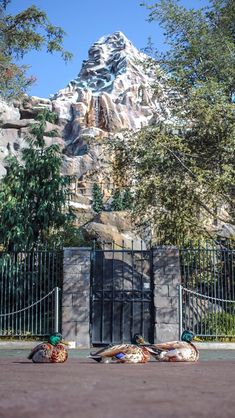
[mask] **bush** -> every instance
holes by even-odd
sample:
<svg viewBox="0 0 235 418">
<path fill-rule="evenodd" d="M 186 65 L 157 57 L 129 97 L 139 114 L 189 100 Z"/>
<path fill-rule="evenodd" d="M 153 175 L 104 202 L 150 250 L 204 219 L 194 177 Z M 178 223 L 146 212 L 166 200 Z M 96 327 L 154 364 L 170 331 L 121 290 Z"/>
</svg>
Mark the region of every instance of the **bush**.
<svg viewBox="0 0 235 418">
<path fill-rule="evenodd" d="M 201 323 L 201 333 L 207 335 L 205 334 L 220 336 L 228 336 L 235 337 L 235 315 L 231 313 L 223 312 L 218 312 L 216 313 L 210 313 L 205 316 Z"/>
</svg>

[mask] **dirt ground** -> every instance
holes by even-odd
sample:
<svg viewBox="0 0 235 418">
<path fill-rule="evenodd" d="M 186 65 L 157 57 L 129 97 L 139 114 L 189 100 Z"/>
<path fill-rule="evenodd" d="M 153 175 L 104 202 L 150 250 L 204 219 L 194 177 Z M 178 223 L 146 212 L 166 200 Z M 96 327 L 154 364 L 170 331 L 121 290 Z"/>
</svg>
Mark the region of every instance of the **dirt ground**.
<svg viewBox="0 0 235 418">
<path fill-rule="evenodd" d="M 200 361 L 196 364 L 184 363 L 160 363 L 153 361 L 146 364 L 131 365 L 123 364 L 99 364 L 90 359 L 73 357 L 63 364 L 34 364 L 22 357 L 2 356 L 0 360 L 0 418 L 109 418 L 187 418 L 195 417 L 205 418 L 235 418 L 235 360 L 220 360 Z"/>
</svg>

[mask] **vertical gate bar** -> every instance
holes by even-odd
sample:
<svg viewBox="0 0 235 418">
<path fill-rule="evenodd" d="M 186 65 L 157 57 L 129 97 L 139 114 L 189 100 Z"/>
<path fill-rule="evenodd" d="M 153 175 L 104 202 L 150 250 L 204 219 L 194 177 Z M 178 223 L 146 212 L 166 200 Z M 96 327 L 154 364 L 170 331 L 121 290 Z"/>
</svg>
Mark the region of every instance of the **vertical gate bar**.
<svg viewBox="0 0 235 418">
<path fill-rule="evenodd" d="M 25 251 L 27 251 L 26 256 L 27 262 L 25 266 L 26 270 L 26 280 L 24 279 L 25 284 L 24 285 L 24 293 L 23 298 L 24 300 L 23 307 L 25 307 L 27 302 L 26 297 L 26 296 L 30 297 L 30 279 L 31 281 L 30 266 L 31 262 L 30 257 L 30 253 L 28 249 L 25 249 Z M 27 313 L 29 312 L 23 311 L 24 325 L 24 335 L 29 327 L 26 327 L 27 321 Z M 33 302 L 33 288 L 31 285 L 32 299 L 32 304 Z M 32 311 L 33 313 L 33 308 Z M 32 332 L 33 334 L 33 329 Z"/>
<path fill-rule="evenodd" d="M 33 252 L 29 250 L 28 251 L 29 260 L 28 271 L 28 279 L 27 281 L 29 289 L 31 285 L 32 298 L 32 302 L 33 304 L 36 300 L 36 290 L 34 282 L 34 275 L 32 274 L 33 256 Z M 27 322 L 29 323 L 31 317 L 31 331 L 34 335 L 36 334 L 35 329 L 36 331 L 36 323 L 35 316 L 36 306 L 35 306 L 30 309 L 26 311 L 27 318 Z M 28 296 L 29 292 L 26 293 L 26 298 L 28 298 Z M 28 303 L 26 302 L 25 306 L 27 306 Z M 29 327 L 28 330 L 29 331 L 30 331 Z M 31 312 L 31 316 L 30 314 Z"/>
<path fill-rule="evenodd" d="M 183 246 L 180 252 L 181 256 L 181 261 L 183 273 L 182 271 L 182 284 L 186 287 L 187 287 L 186 278 L 187 277 L 186 273 L 185 256 L 185 250 L 184 246 Z"/>
<path fill-rule="evenodd" d="M 211 253 L 209 244 L 207 239 L 206 244 L 206 281 L 207 295 L 208 297 L 211 296 L 210 286 L 211 287 L 210 281 L 211 279 L 210 275 L 211 273 L 211 267 L 210 269 L 211 263 Z M 210 301 L 210 299 L 206 299 L 209 301 Z"/>
<path fill-rule="evenodd" d="M 33 266 L 34 260 L 33 262 L 34 256 L 34 252 L 29 250 L 29 255 L 30 261 L 28 275 L 28 285 L 31 286 L 32 290 L 33 299 L 33 303 L 36 302 L 37 298 L 37 287 L 35 284 L 35 280 L 33 272 Z M 28 310 L 27 309 L 26 313 L 28 317 L 28 322 L 30 319 L 30 312 L 34 313 L 33 314 L 32 325 L 32 332 L 35 336 L 36 334 L 37 325 L 36 320 L 36 311 L 37 307 L 35 306 Z"/>
<path fill-rule="evenodd" d="M 216 251 L 217 265 L 217 270 L 219 270 L 217 273 L 218 277 L 218 296 L 216 297 L 220 298 L 222 297 L 221 294 L 221 279 L 220 275 L 221 265 L 221 246 L 218 250 L 218 247 Z M 219 304 L 217 304 L 217 313 L 219 313 Z M 216 328 L 216 338 L 217 336 L 217 326 Z M 219 269 L 218 268 L 219 265 Z"/>
<path fill-rule="evenodd" d="M 14 292 L 14 284 L 15 260 L 15 252 L 14 252 L 12 260 L 12 264 L 11 281 L 10 297 L 9 300 L 9 308 L 8 312 L 10 312 L 12 311 L 12 307 Z M 12 336 L 13 334 L 14 336 L 14 327 L 13 323 L 14 319 L 14 315 L 9 315 L 10 332 Z"/>
<path fill-rule="evenodd" d="M 181 338 L 183 328 L 182 323 L 182 293 L 183 291 L 182 286 L 180 283 L 178 286 L 178 298 L 179 314 L 179 341 Z"/>
<path fill-rule="evenodd" d="M 120 291 L 121 289 L 121 296 L 120 300 L 122 301 L 121 303 L 120 316 L 120 334 L 121 342 L 123 342 L 124 338 L 124 240 L 122 240 L 122 271 L 121 286 Z"/>
<path fill-rule="evenodd" d="M 40 285 L 40 297 L 44 296 L 45 294 L 43 286 L 42 275 L 41 256 L 41 252 L 39 246 L 37 247 L 37 251 L 38 269 L 38 273 Z M 43 301 L 41 301 L 40 304 L 40 328 L 39 330 L 41 336 L 43 334 L 42 330 L 42 326 L 43 310 Z"/>
<path fill-rule="evenodd" d="M 13 265 L 12 258 L 14 255 L 13 251 L 11 254 L 10 261 L 10 280 L 8 282 L 8 305 L 7 312 L 11 312 L 10 299 L 11 299 L 12 287 L 12 283 Z M 9 330 L 11 333 L 11 320 L 12 320 L 11 316 L 7 316 L 8 332 L 9 334 Z"/>
<path fill-rule="evenodd" d="M 224 290 L 224 299 L 228 300 L 227 283 L 227 254 L 228 256 L 227 248 L 225 248 L 224 251 L 224 264 L 223 262 L 224 268 L 223 276 Z M 227 302 L 225 302 L 225 316 L 224 314 L 225 320 L 225 324 L 226 336 L 228 333 L 228 316 L 227 318 L 228 309 Z"/>
<path fill-rule="evenodd" d="M 3 311 L 2 309 L 3 314 L 6 313 L 6 281 L 9 273 L 8 272 L 8 259 L 5 258 L 4 264 L 3 275 L 3 301 L 4 299 L 3 307 Z M 6 328 L 6 318 L 4 315 L 3 320 L 3 334 L 4 336 L 4 331 Z M 5 255 L 6 257 L 6 252 Z"/>
<path fill-rule="evenodd" d="M 23 286 L 23 307 L 27 306 L 26 305 L 25 300 L 26 294 L 26 290 L 29 297 L 30 292 L 29 281 L 30 283 L 29 276 L 29 257 L 30 257 L 29 253 L 27 249 L 25 249 L 25 266 L 24 264 L 25 269 L 24 273 L 25 273 L 24 277 Z M 26 330 L 26 314 L 24 310 L 23 313 L 23 330 L 25 336 Z M 33 304 L 33 299 L 32 288 L 31 291 L 31 301 Z M 32 317 L 33 315 L 33 310 L 32 312 Z M 29 326 L 28 329 L 29 331 Z"/>
<path fill-rule="evenodd" d="M 121 287 L 122 295 L 122 300 L 121 317 L 121 341 L 124 341 L 124 313 L 125 295 L 125 274 L 124 269 L 125 257 L 125 243 L 123 239 L 122 242 L 122 289 Z"/>
<path fill-rule="evenodd" d="M 44 250 L 47 252 L 48 262 L 46 268 L 47 286 L 47 293 L 49 293 L 50 289 L 50 279 L 49 281 L 50 276 L 51 260 L 51 253 L 49 249 L 47 248 Z M 50 313 L 52 304 L 51 303 L 51 299 L 49 296 L 47 299 L 47 328 L 49 333 L 51 332 L 50 325 Z"/>
<path fill-rule="evenodd" d="M 15 311 L 14 310 L 14 294 L 15 276 L 16 258 L 16 252 L 13 253 L 12 268 L 11 287 L 11 294 L 9 304 L 10 302 L 10 307 L 9 312 Z M 15 315 L 10 315 L 9 318 L 10 323 L 11 335 L 15 335 L 15 330 L 14 325 Z"/>
<path fill-rule="evenodd" d="M 39 289 L 40 284 L 38 282 L 38 277 L 36 267 L 37 269 L 36 262 L 36 256 L 37 254 L 35 248 L 34 248 L 32 252 L 32 277 L 34 278 L 35 282 L 35 288 L 36 294 L 35 301 L 37 302 L 40 297 L 40 292 L 39 294 L 40 288 Z M 35 327 L 36 328 L 35 331 L 36 335 L 38 335 L 38 304 L 36 304 L 35 309 L 36 320 Z"/>
<path fill-rule="evenodd" d="M 225 256 L 224 252 L 224 248 L 221 248 L 221 261 L 220 259 L 221 265 L 221 298 L 223 299 L 225 298 L 224 291 L 224 282 L 223 278 L 224 274 L 224 260 Z M 222 310 L 223 314 L 222 319 L 222 324 L 224 327 L 224 314 L 225 308 L 223 300 L 222 303 Z"/>
<path fill-rule="evenodd" d="M 134 305 L 134 292 L 133 285 L 134 279 L 133 281 L 134 265 L 133 263 L 134 259 L 134 253 L 133 248 L 134 248 L 133 244 L 133 240 L 132 239 L 131 248 L 131 259 L 132 263 L 131 270 L 132 279 L 131 281 L 132 289 L 131 306 L 131 330 L 130 328 L 131 334 L 131 339 L 133 336 L 133 327 Z"/>
<path fill-rule="evenodd" d="M 231 280 L 232 296 L 232 300 L 234 300 L 235 298 L 235 279 L 234 264 L 234 260 L 233 256 L 234 252 L 233 248 L 231 248 Z"/>
<path fill-rule="evenodd" d="M 59 287 L 56 286 L 55 289 L 55 303 L 54 320 L 54 332 L 59 332 Z"/>
<path fill-rule="evenodd" d="M 201 243 L 199 239 L 198 241 L 198 256 L 199 272 L 199 279 L 200 293 L 203 293 L 202 284 L 202 276 L 201 261 L 201 256 L 203 253 L 201 251 Z"/>
<path fill-rule="evenodd" d="M 21 308 L 23 309 L 25 305 L 25 299 L 24 301 L 26 289 L 27 283 L 28 278 L 27 271 L 28 255 L 25 248 L 21 251 L 23 251 L 23 255 L 24 259 L 22 269 L 22 282 L 21 289 L 22 293 L 21 304 Z M 21 317 L 22 321 L 21 330 L 22 333 L 25 333 L 25 311 L 22 311 Z"/>
<path fill-rule="evenodd" d="M 142 336 L 146 335 L 145 334 L 144 323 L 144 304 L 143 300 L 144 296 L 143 281 L 143 242 L 141 239 L 141 331 L 140 331 Z"/>
<path fill-rule="evenodd" d="M 100 309 L 101 307 L 101 323 L 100 325 L 101 329 L 100 342 L 104 342 L 104 321 L 105 317 L 104 302 L 104 285 L 105 267 L 105 247 L 104 247 L 102 252 L 98 253 L 97 252 L 97 256 L 99 253 L 101 256 L 102 263 L 101 280 L 102 291 L 101 296 L 101 300 L 99 303 L 101 304 Z M 96 270 L 96 264 L 95 266 L 94 273 Z M 94 274 L 94 281 L 95 279 L 95 272 Z M 99 263 L 99 259 L 98 257 L 98 261 Z M 94 286 L 96 286 L 95 283 Z"/>
<path fill-rule="evenodd" d="M 59 301 L 61 307 L 62 297 L 62 293 L 63 287 L 62 279 L 63 253 L 61 249 L 58 249 L 56 253 L 56 284 L 61 290 L 59 296 Z M 62 329 L 62 325 L 61 322 L 62 318 L 61 313 L 62 315 L 62 310 L 60 310 L 59 321 L 59 331 L 60 333 Z"/>
<path fill-rule="evenodd" d="M 231 289 L 231 266 L 230 261 L 231 263 L 230 246 L 228 242 L 227 253 L 227 271 L 228 269 L 227 278 L 228 281 L 227 286 L 228 291 L 227 298 L 225 299 L 232 300 Z M 229 320 L 229 329 L 231 332 L 232 326 L 232 303 L 230 303 L 228 304 Z"/>
<path fill-rule="evenodd" d="M 6 294 L 6 281 L 9 274 L 9 268 L 8 266 L 9 262 L 9 258 L 5 259 L 4 265 L 3 282 L 3 294 L 4 304 L 3 313 L 6 313 L 6 299 L 7 301 Z M 3 330 L 7 329 L 6 328 L 6 316 L 4 316 L 3 319 Z"/>
<path fill-rule="evenodd" d="M 50 277 L 50 289 L 53 289 L 59 285 L 56 283 L 55 282 L 55 246 L 51 251 L 52 260 L 51 273 L 49 277 Z M 53 298 L 52 301 L 52 305 L 51 309 L 53 306 Z M 58 330 L 59 328 L 59 322 L 58 323 Z M 50 310 L 53 311 L 53 309 Z M 59 321 L 59 317 L 58 320 Z M 52 319 L 53 321 L 53 318 Z"/>
<path fill-rule="evenodd" d="M 196 291 L 199 292 L 201 294 L 205 294 L 205 283 L 203 283 L 203 280 L 205 280 L 205 273 L 203 267 L 204 260 L 205 256 L 205 247 L 204 249 L 203 244 L 199 239 L 198 242 L 198 251 L 199 273 L 199 290 L 197 286 Z M 199 332 L 202 333 L 202 325 L 203 315 L 202 313 L 204 312 L 205 308 L 203 304 L 204 303 L 204 299 L 203 299 L 197 295 L 194 295 L 197 297 L 197 301 L 200 301 L 200 320 L 201 318 L 200 324 L 200 328 Z M 198 317 L 197 319 L 197 323 L 199 322 Z M 198 334 L 198 329 L 197 331 L 197 336 Z"/>
<path fill-rule="evenodd" d="M 90 284 L 90 339 L 91 345 L 93 342 L 93 335 L 94 335 L 93 330 L 94 304 L 94 300 L 93 302 L 94 296 L 93 297 L 94 291 L 94 278 L 93 280 L 95 269 L 95 257 L 96 259 L 95 250 L 95 240 L 93 240 L 92 245 L 92 250 L 90 254 L 91 261 L 91 265 Z M 101 320 L 102 322 L 102 317 Z"/>
<path fill-rule="evenodd" d="M 46 277 L 46 251 L 43 250 L 43 248 L 41 248 L 42 267 L 43 271 L 43 280 L 44 284 L 45 294 L 47 294 Z M 44 309 L 43 324 L 44 322 L 44 332 L 47 336 L 49 334 L 49 330 L 47 328 L 46 313 L 47 313 L 46 309 L 47 303 L 46 297 L 43 301 Z"/>
<path fill-rule="evenodd" d="M 216 272 L 216 264 L 217 260 L 216 255 L 216 248 L 214 242 L 214 240 L 212 245 L 213 255 L 212 261 L 213 265 L 213 291 L 212 296 L 216 298 L 218 297 L 218 278 Z M 217 315 L 216 308 L 216 301 L 214 301 L 213 306 L 213 311 L 212 309 L 213 315 L 213 316 L 215 319 L 215 328 L 217 334 L 217 320 L 216 313 Z"/>
<path fill-rule="evenodd" d="M 234 291 L 235 283 L 234 266 L 234 262 L 233 255 L 234 251 L 233 248 L 230 248 L 231 254 L 231 283 L 232 295 L 232 299 L 234 302 Z M 233 321 L 233 333 L 235 336 L 235 321 Z M 235 310 L 235 305 L 233 302 L 233 314 L 234 316 Z"/>
<path fill-rule="evenodd" d="M 17 290 L 18 272 L 18 253 L 17 251 L 16 258 L 15 275 L 14 292 L 13 298 L 14 300 L 14 310 L 17 311 Z M 16 336 L 17 334 L 17 320 L 18 314 L 15 314 L 14 317 L 14 332 Z"/>
<path fill-rule="evenodd" d="M 114 241 L 112 241 L 112 293 L 111 310 L 111 341 L 113 344 L 114 340 Z"/>
<path fill-rule="evenodd" d="M 20 255 L 18 251 L 16 259 L 16 267 L 15 284 L 14 296 L 15 300 L 15 309 L 17 312 L 18 308 L 18 284 L 19 266 L 19 259 Z M 15 317 L 15 332 L 17 336 L 18 334 L 18 318 L 19 314 L 16 314 Z"/>
<path fill-rule="evenodd" d="M 23 264 L 23 260 L 22 249 L 20 252 L 20 260 L 19 277 L 19 293 L 18 291 L 19 298 L 19 302 L 18 306 L 20 310 L 22 307 L 22 279 L 23 273 L 22 275 Z M 22 314 L 20 311 L 19 316 L 19 318 L 18 329 L 20 335 L 22 332 Z"/>
<path fill-rule="evenodd" d="M 3 309 L 2 311 L 3 303 L 3 267 L 3 263 L 1 263 L 1 268 L 0 275 L 1 279 L 0 288 L 0 314 L 3 314 Z M 1 315 L 0 320 L 1 321 L 0 328 L 0 335 L 2 335 L 3 326 L 2 321 L 3 323 L 3 318 Z M 3 261 L 4 254 L 2 252 L 0 253 L 1 257 L 1 261 Z"/>
</svg>

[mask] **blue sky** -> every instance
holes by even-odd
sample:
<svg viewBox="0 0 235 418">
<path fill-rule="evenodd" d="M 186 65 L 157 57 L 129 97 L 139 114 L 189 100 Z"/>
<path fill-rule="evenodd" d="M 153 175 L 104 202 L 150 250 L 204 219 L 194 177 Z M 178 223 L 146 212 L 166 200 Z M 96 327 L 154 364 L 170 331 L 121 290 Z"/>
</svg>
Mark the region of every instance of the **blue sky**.
<svg viewBox="0 0 235 418">
<path fill-rule="evenodd" d="M 155 46 L 160 49 L 164 48 L 163 37 L 162 33 L 156 22 L 150 24 L 146 20 L 148 13 L 144 7 L 140 7 L 141 0 L 19 0 L 13 0 L 8 8 L 9 13 L 17 13 L 33 4 L 45 11 L 53 24 L 59 26 L 63 27 L 67 34 L 64 44 L 65 48 L 73 53 L 74 57 L 71 63 L 65 64 L 57 54 L 49 55 L 45 51 L 39 52 L 30 52 L 24 59 L 23 63 L 30 65 L 29 74 L 34 74 L 37 78 L 37 82 L 29 93 L 42 97 L 47 97 L 67 85 L 70 80 L 76 77 L 81 68 L 82 60 L 86 59 L 88 50 L 92 43 L 102 36 L 118 31 L 122 31 L 133 43 L 139 49 L 146 47 L 148 37 L 151 36 Z M 189 8 L 193 7 L 198 8 L 208 4 L 208 0 L 182 0 L 182 4 Z M 151 5 L 155 1 L 145 1 Z"/>
</svg>

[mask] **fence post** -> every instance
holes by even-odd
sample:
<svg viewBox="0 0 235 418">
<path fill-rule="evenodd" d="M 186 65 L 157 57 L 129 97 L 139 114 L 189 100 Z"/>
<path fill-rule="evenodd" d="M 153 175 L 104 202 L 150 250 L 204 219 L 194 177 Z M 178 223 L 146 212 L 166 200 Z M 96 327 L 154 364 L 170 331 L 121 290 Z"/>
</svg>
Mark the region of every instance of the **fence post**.
<svg viewBox="0 0 235 418">
<path fill-rule="evenodd" d="M 60 291 L 59 287 L 55 287 L 55 311 L 54 328 L 54 332 L 59 332 L 59 289 Z"/>
<path fill-rule="evenodd" d="M 182 328 L 182 286 L 180 283 L 178 286 L 178 298 L 179 314 L 179 340 L 181 339 L 182 331 L 183 331 Z"/>
</svg>

